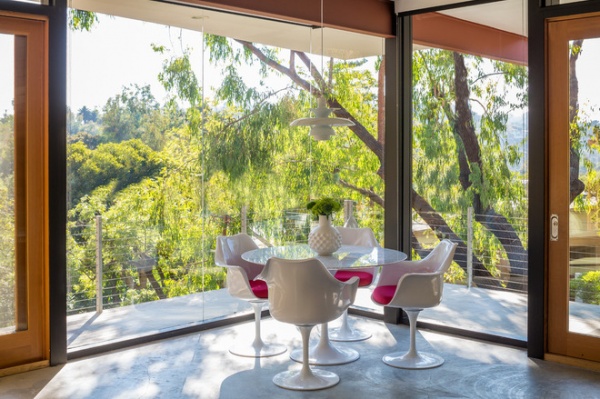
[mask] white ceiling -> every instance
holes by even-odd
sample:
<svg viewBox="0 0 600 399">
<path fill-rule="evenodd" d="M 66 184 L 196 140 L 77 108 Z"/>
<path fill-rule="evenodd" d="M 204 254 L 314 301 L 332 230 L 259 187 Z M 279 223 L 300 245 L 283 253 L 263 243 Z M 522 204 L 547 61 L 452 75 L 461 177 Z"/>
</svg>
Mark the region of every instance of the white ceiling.
<svg viewBox="0 0 600 399">
<path fill-rule="evenodd" d="M 527 0 L 505 0 L 500 2 L 489 3 L 443 11 L 442 13 L 450 16 L 499 29 L 524 36 L 527 36 Z"/>
<path fill-rule="evenodd" d="M 321 29 L 317 29 L 307 26 L 214 11 L 147 0 L 72 0 L 71 7 L 102 13 L 184 28 L 243 40 L 316 54 L 321 54 Z M 382 53 L 383 39 L 371 36 L 338 30 L 325 28 L 323 39 L 325 50 L 325 55 L 341 59 L 350 59 L 364 57 Z"/>
<path fill-rule="evenodd" d="M 321 29 L 300 25 L 202 9 L 186 6 L 180 6 L 149 0 L 71 0 L 71 7 L 106 14 L 130 18 L 214 34 L 243 40 L 316 54 L 321 54 L 321 41 L 323 42 L 325 55 L 341 59 L 351 59 L 383 54 L 383 39 L 376 37 L 345 31 L 327 28 Z M 462 19 L 491 26 L 518 34 L 526 34 L 526 0 L 505 0 L 500 2 L 446 11 L 443 13 Z"/>
</svg>

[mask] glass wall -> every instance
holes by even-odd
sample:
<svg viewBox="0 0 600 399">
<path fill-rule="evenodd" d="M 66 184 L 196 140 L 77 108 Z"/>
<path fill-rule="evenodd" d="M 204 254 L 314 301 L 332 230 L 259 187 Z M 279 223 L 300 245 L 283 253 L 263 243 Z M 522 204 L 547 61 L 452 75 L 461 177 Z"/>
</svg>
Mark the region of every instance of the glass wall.
<svg viewBox="0 0 600 399">
<path fill-rule="evenodd" d="M 463 329 L 526 340 L 527 238 L 527 77 L 526 2 L 500 2 L 415 16 L 413 22 L 413 188 L 427 205 L 413 210 L 413 258 L 423 257 L 444 237 L 458 243 L 455 260 L 447 276 L 442 306 L 422 312 L 425 320 Z"/>
<path fill-rule="evenodd" d="M 250 305 L 227 294 L 224 268 L 214 266 L 215 237 L 245 232 L 254 237 L 259 246 L 305 241 L 313 223 L 306 210 L 307 201 L 324 196 L 353 200 L 358 225 L 373 228 L 383 245 L 383 180 L 377 173 L 382 164 L 383 111 L 379 108 L 383 40 L 336 31 L 276 23 L 278 35 L 262 35 L 263 39 L 229 38 L 214 13 L 207 17 L 202 10 L 190 20 L 190 8 L 186 8 L 184 28 L 100 14 L 73 13 L 69 43 L 68 211 L 68 337 L 70 350 L 214 320 L 251 311 Z M 319 95 L 325 95 L 331 108 L 338 108 L 338 115 L 355 120 L 353 128 L 335 128 L 336 134 L 328 141 L 314 141 L 307 127 L 289 127 L 294 119 L 311 116 Z M 343 225 L 343 214 L 335 215 L 334 224 Z M 375 137 L 378 144 L 369 148 L 364 142 Z M 287 48 L 284 37 L 291 37 Z"/>
<path fill-rule="evenodd" d="M 600 119 L 598 92 L 599 85 L 593 74 L 596 70 L 597 60 L 600 53 L 600 38 L 593 37 L 569 41 L 569 83 L 569 111 L 571 153 L 569 165 L 570 173 L 569 195 L 571 202 L 569 206 L 569 275 L 567 276 L 569 285 L 569 332 L 600 337 L 600 325 L 596 316 L 600 302 L 600 260 L 598 256 L 599 220 L 598 191 L 600 163 L 599 150 L 600 128 L 597 123 Z"/>
<path fill-rule="evenodd" d="M 15 39 L 14 35 L 0 34 L 0 54 L 3 54 L 3 59 L 0 65 L 0 122 L 0 246 L 2 250 L 0 254 L 0 334 L 14 333 L 16 316 L 15 307 L 15 295 L 16 291 L 15 282 L 16 261 L 15 250 L 15 193 L 14 154 L 15 150 L 14 115 L 14 88 L 15 84 L 14 71 L 15 66 L 14 59 L 14 43 Z"/>
</svg>

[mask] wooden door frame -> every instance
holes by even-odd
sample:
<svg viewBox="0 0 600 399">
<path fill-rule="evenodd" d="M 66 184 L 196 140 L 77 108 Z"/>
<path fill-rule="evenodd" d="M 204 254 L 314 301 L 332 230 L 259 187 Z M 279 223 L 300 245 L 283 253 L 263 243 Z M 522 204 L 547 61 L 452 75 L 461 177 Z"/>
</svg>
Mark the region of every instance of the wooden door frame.
<svg viewBox="0 0 600 399">
<path fill-rule="evenodd" d="M 15 168 L 17 202 L 15 211 L 16 275 L 23 276 L 26 285 L 17 290 L 17 332 L 0 336 L 1 370 L 0 375 L 42 367 L 49 365 L 50 350 L 49 328 L 48 239 L 48 103 L 48 22 L 46 18 L 0 11 L 0 33 L 15 35 L 15 65 L 26 65 L 25 69 L 15 68 L 14 125 L 16 161 Z M 19 239 L 24 231 L 25 243 L 19 243 Z"/>
<path fill-rule="evenodd" d="M 547 53 L 546 64 L 547 87 L 546 108 L 548 136 L 548 221 L 553 213 L 559 216 L 558 241 L 551 241 L 548 233 L 547 282 L 546 331 L 547 341 L 545 359 L 556 360 L 564 356 L 568 358 L 596 361 L 600 358 L 600 339 L 569 332 L 569 216 L 568 211 L 570 202 L 569 189 L 570 178 L 569 173 L 570 144 L 569 129 L 569 40 L 582 39 L 593 37 L 600 37 L 600 12 L 581 16 L 560 17 L 548 19 L 546 23 L 546 49 Z"/>
</svg>

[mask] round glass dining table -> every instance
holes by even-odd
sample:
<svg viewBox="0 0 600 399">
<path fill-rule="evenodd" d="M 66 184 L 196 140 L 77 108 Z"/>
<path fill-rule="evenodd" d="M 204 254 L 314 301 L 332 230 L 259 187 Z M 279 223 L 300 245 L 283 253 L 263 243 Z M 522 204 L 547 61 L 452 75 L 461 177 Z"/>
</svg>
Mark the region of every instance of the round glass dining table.
<svg viewBox="0 0 600 399">
<path fill-rule="evenodd" d="M 293 260 L 313 258 L 319 259 L 329 270 L 333 271 L 344 268 L 379 266 L 405 260 L 408 256 L 400 251 L 378 247 L 370 247 L 342 245 L 341 248 L 329 256 L 320 256 L 309 247 L 308 244 L 292 244 L 294 245 L 279 246 L 260 248 L 246 252 L 242 254 L 242 259 L 253 263 L 265 265 L 270 257 L 275 257 Z"/>
<path fill-rule="evenodd" d="M 378 247 L 368 247 L 344 245 L 330 256 L 320 256 L 306 244 L 295 244 L 291 245 L 261 248 L 242 253 L 242 259 L 253 263 L 265 265 L 270 257 L 275 257 L 294 260 L 312 258 L 317 258 L 333 273 L 336 269 L 359 267 L 369 267 L 386 265 L 407 259 L 406 253 L 395 250 Z M 309 349 L 309 363 L 313 365 L 336 365 L 349 363 L 357 360 L 360 356 L 356 350 L 349 348 L 342 348 L 332 345 L 328 331 L 328 323 L 321 324 L 319 342 Z M 290 353 L 290 359 L 302 363 L 302 350 L 298 349 Z"/>
</svg>

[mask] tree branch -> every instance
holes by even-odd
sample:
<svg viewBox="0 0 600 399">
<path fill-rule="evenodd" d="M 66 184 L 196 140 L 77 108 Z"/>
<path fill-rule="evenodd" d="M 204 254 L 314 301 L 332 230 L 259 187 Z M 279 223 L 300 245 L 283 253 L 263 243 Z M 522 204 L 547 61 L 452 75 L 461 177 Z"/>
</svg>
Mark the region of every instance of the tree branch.
<svg viewBox="0 0 600 399">
<path fill-rule="evenodd" d="M 303 90 L 311 93 L 316 96 L 329 95 L 325 96 L 329 108 L 338 108 L 335 112 L 335 116 L 350 119 L 356 124 L 348 128 L 379 158 L 382 167 L 377 173 L 382 177 L 384 176 L 383 163 L 383 144 L 350 114 L 328 90 L 328 86 L 323 77 L 307 55 L 302 52 L 292 51 L 290 59 L 290 68 L 285 67 L 276 61 L 268 57 L 259 49 L 251 43 L 237 40 L 239 42 L 269 67 L 286 75 Z M 467 257 L 466 245 L 461 238 L 457 236 L 447 224 L 441 215 L 434 210 L 425 199 L 412 190 L 413 202 L 413 208 L 419 215 L 432 229 L 440 239 L 449 238 L 459 243 L 454 260 L 465 270 Z M 474 266 L 474 276 L 476 283 L 480 286 L 487 286 L 493 288 L 501 288 L 500 282 L 492 276 L 480 260 L 475 257 L 473 262 Z M 338 184 L 357 192 L 383 207 L 384 203 L 383 198 L 371 190 L 358 187 L 340 179 Z M 298 75 L 295 68 L 294 57 L 298 57 L 308 69 L 318 88 L 313 87 Z M 463 166 L 468 165 L 467 159 L 472 157 L 467 148 L 462 153 Z M 439 99 L 447 106 L 451 106 L 442 95 Z M 450 115 L 447 108 L 446 113 Z"/>
<path fill-rule="evenodd" d="M 440 240 L 447 238 L 458 244 L 455 254 L 454 260 L 463 270 L 467 271 L 467 245 L 447 224 L 441 215 L 422 197 L 413 189 L 411 190 L 412 200 L 412 206 L 415 211 L 429 226 Z M 492 288 L 501 288 L 500 282 L 494 278 L 481 261 L 477 257 L 473 255 L 473 276 L 478 286 L 486 286 Z"/>
<path fill-rule="evenodd" d="M 490 73 L 480 76 L 472 82 L 470 83 L 473 84 L 474 84 L 481 80 L 485 79 L 492 76 L 500 75 L 504 75 L 506 73 L 502 72 L 497 72 L 493 73 Z"/>
<path fill-rule="evenodd" d="M 370 200 L 379 205 L 383 208 L 384 206 L 384 202 L 383 198 L 373 191 L 356 186 L 349 183 L 339 178 L 339 184 L 354 191 L 358 192 L 362 195 L 369 198 Z"/>
<path fill-rule="evenodd" d="M 258 103 L 255 106 L 253 110 L 236 119 L 231 121 L 223 126 L 223 129 L 226 129 L 242 121 L 259 112 L 263 104 L 270 98 L 280 92 L 284 91 L 289 90 L 289 86 L 270 93 Z"/>
<path fill-rule="evenodd" d="M 310 93 L 312 88 L 312 94 L 318 97 L 327 93 L 326 99 L 329 107 L 338 109 L 333 113 L 338 117 L 346 118 L 354 122 L 356 125 L 347 127 L 380 159 L 381 168 L 378 173 L 383 177 L 383 145 L 358 121 L 340 103 L 327 89 L 327 84 L 323 77 L 314 64 L 306 54 L 302 52 L 292 51 L 292 57 L 297 56 L 304 64 L 317 84 L 316 88 L 311 86 L 310 83 L 300 77 L 296 72 L 294 67 L 287 68 L 267 56 L 252 43 L 240 40 L 235 40 L 249 50 L 262 62 L 274 69 L 286 75 L 301 88 Z M 292 60 L 290 64 L 292 67 Z"/>
<path fill-rule="evenodd" d="M 273 69 L 279 71 L 287 76 L 295 83 L 303 89 L 310 92 L 310 83 L 306 81 L 299 76 L 294 69 L 287 68 L 272 59 L 268 57 L 259 49 L 252 43 L 245 41 L 234 39 L 236 41 L 241 44 L 247 49 L 251 51 L 259 60 Z"/>
</svg>

